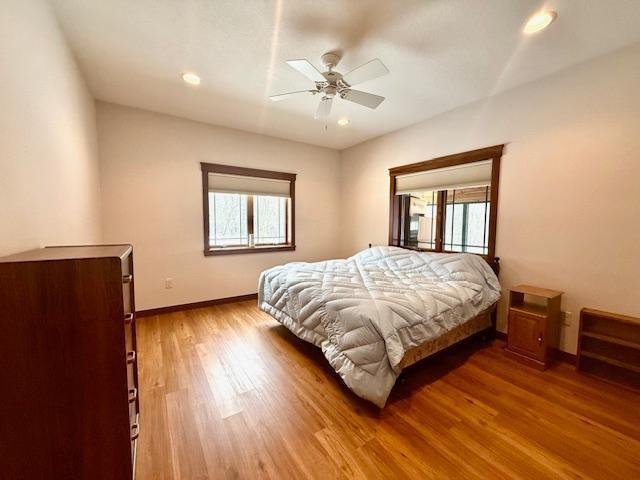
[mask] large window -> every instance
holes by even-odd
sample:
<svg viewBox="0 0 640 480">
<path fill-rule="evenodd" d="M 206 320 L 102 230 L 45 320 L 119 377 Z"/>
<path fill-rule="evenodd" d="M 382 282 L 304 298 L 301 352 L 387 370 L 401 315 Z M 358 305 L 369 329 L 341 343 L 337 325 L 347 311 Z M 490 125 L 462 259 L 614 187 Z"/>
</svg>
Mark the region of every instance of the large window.
<svg viewBox="0 0 640 480">
<path fill-rule="evenodd" d="M 391 183 L 390 228 L 389 244 L 422 250 L 442 252 L 465 252 L 479 254 L 492 260 L 495 256 L 496 209 L 498 194 L 499 168 L 503 145 L 483 149 L 390 169 Z"/>
<path fill-rule="evenodd" d="M 295 174 L 268 171 L 202 163 L 205 255 L 245 253 L 295 249 L 294 207 L 295 191 Z"/>
</svg>

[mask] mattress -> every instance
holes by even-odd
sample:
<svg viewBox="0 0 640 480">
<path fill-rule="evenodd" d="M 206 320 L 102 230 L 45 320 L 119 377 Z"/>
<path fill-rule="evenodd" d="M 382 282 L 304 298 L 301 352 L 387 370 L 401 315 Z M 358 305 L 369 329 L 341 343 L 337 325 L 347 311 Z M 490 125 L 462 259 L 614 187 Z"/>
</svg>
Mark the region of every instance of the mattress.
<svg viewBox="0 0 640 480">
<path fill-rule="evenodd" d="M 430 342 L 435 342 L 449 332 L 464 330 L 462 326 L 496 303 L 500 296 L 500 285 L 496 276 L 484 259 L 474 254 L 448 254 L 419 252 L 393 247 L 372 247 L 348 258 L 309 263 L 296 262 L 272 268 L 261 273 L 259 281 L 259 307 L 299 337 L 320 347 L 332 367 L 353 392 L 383 408 L 404 364 L 406 353 Z"/>
</svg>

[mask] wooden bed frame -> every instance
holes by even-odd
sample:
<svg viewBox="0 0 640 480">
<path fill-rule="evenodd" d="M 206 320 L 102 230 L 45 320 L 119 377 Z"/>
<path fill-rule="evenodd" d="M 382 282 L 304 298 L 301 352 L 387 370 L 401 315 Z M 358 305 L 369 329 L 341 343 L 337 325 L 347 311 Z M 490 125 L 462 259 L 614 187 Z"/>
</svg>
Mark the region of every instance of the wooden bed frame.
<svg viewBox="0 0 640 480">
<path fill-rule="evenodd" d="M 403 369 L 414 364 L 434 354 L 450 347 L 468 338 L 475 336 L 484 336 L 490 339 L 495 337 L 497 317 L 497 302 L 476 316 L 463 324 L 458 326 L 444 335 L 438 338 L 407 351 L 399 366 Z M 500 257 L 489 258 L 481 255 L 487 262 L 498 277 L 500 268 Z M 415 248 L 406 248 L 415 251 Z"/>
<path fill-rule="evenodd" d="M 456 327 L 442 336 L 407 351 L 399 365 L 403 369 L 469 338 L 475 336 L 485 336 L 491 339 L 495 333 L 496 303 L 470 320 Z"/>
</svg>

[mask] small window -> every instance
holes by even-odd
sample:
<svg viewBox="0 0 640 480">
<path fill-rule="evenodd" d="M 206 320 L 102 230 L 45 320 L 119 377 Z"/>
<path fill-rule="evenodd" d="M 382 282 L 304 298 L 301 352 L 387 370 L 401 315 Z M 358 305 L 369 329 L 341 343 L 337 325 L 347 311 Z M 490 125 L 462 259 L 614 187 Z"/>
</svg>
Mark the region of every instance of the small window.
<svg viewBox="0 0 640 480">
<path fill-rule="evenodd" d="M 296 174 L 251 169 L 203 163 L 202 165 L 205 255 L 266 252 L 270 251 L 295 249 L 294 207 Z"/>
<path fill-rule="evenodd" d="M 390 169 L 391 182 L 390 227 L 389 244 L 404 247 L 440 252 L 463 252 L 479 254 L 492 260 L 495 256 L 496 211 L 500 163 L 503 145 L 463 153 Z"/>
</svg>

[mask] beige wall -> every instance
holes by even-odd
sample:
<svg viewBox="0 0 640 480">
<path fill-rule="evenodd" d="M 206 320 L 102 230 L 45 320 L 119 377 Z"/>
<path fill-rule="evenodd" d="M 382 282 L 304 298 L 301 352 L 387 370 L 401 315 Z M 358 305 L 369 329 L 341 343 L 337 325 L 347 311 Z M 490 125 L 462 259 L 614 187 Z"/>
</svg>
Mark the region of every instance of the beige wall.
<svg viewBox="0 0 640 480">
<path fill-rule="evenodd" d="M 71 244 L 96 242 L 100 240 L 100 201 L 94 103 L 72 58 L 47 3 L 37 0 L 8 0 L 3 2 L 0 11 L 0 239 L 0 255 L 52 244 Z"/>
<path fill-rule="evenodd" d="M 509 287 L 519 283 L 528 283 L 566 291 L 562 308 L 573 313 L 572 325 L 564 328 L 562 346 L 567 351 L 575 352 L 579 309 L 588 306 L 640 316 L 640 122 L 640 46 L 634 46 L 485 100 L 444 114 L 419 124 L 372 140 L 342 152 L 342 203 L 346 206 L 342 218 L 342 255 L 349 255 L 371 243 L 386 244 L 388 231 L 388 168 L 440 156 L 507 142 L 501 170 L 497 242 L 497 253 L 502 259 L 501 279 L 505 293 Z M 505 329 L 503 301 L 499 328 Z"/>
<path fill-rule="evenodd" d="M 640 134 L 640 46 L 634 46 L 340 152 L 99 102 L 97 107 L 100 163 L 98 167 L 94 103 L 46 3 L 39 0 L 7 0 L 0 13 L 0 140 L 2 171 L 0 178 L 0 255 L 48 244 L 108 242 L 131 242 L 135 245 L 138 309 L 143 309 L 253 293 L 260 270 L 293 260 L 311 261 L 353 254 L 371 243 L 386 244 L 388 228 L 388 167 L 500 143 L 508 143 L 501 173 L 497 251 L 502 260 L 502 282 L 505 289 L 523 281 L 566 291 L 562 308 L 573 313 L 572 324 L 563 330 L 563 349 L 574 352 L 579 308 L 589 306 L 640 316 L 640 304 L 635 297 L 640 288 Z M 202 216 L 199 164 L 203 161 L 297 172 L 297 251 L 205 258 L 202 253 Z M 164 289 L 167 277 L 174 278 L 174 289 Z M 504 329 L 504 303 L 499 324 Z"/>
<path fill-rule="evenodd" d="M 145 309 L 255 293 L 259 273 L 266 268 L 291 261 L 312 261 L 334 257 L 338 254 L 339 202 L 339 155 L 337 151 L 195 122 L 164 115 L 98 102 L 97 109 L 103 202 L 103 225 L 105 240 L 109 242 L 130 242 L 134 244 L 137 308 Z M 218 163 L 298 173 L 296 185 L 296 251 L 207 257 L 203 253 L 202 196 L 200 162 Z M 174 288 L 165 290 L 165 278 L 174 278 Z"/>
</svg>

